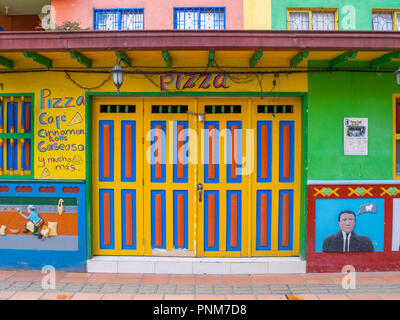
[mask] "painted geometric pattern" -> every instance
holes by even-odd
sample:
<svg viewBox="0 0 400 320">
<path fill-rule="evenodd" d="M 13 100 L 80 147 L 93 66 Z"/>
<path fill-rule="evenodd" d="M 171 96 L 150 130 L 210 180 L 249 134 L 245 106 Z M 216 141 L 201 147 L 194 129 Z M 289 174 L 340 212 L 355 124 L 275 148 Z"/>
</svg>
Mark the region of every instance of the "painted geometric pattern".
<svg viewBox="0 0 400 320">
<path fill-rule="evenodd" d="M 319 189 L 314 187 L 314 189 L 316 192 L 314 195 L 315 198 L 317 195 L 321 195 L 325 197 L 329 197 L 333 195 L 334 195 L 338 197 L 340 196 L 336 192 L 340 189 L 338 188 L 333 189 L 329 187 L 323 187 Z"/>
<path fill-rule="evenodd" d="M 364 187 L 348 187 L 349 191 L 350 191 L 348 195 L 349 196 L 353 195 L 360 196 L 364 196 L 368 195 L 370 196 L 374 195 L 370 192 L 373 190 L 373 187 L 368 187 L 370 188 Z"/>
<path fill-rule="evenodd" d="M 400 188 L 394 187 L 395 186 L 391 186 L 389 187 L 381 187 L 382 192 L 381 195 L 382 196 L 386 194 L 390 196 L 395 196 L 399 194 L 400 192 Z"/>
</svg>

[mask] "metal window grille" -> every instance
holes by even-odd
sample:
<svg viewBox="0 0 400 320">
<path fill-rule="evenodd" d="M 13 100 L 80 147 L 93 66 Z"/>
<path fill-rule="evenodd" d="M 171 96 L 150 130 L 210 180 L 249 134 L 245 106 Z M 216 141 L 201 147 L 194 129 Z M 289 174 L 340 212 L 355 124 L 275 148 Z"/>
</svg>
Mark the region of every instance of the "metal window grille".
<svg viewBox="0 0 400 320">
<path fill-rule="evenodd" d="M 373 13 L 372 14 L 372 27 L 373 31 L 393 31 L 393 12 L 390 10 L 386 11 L 381 11 Z"/>
<path fill-rule="evenodd" d="M 196 8 L 174 8 L 174 29 L 183 30 L 225 30 L 225 8 L 221 7 L 198 7 Z"/>
<path fill-rule="evenodd" d="M 327 13 L 321 12 L 313 12 L 312 15 L 312 30 L 335 30 L 335 13 L 333 12 L 325 12 Z"/>
<path fill-rule="evenodd" d="M 97 30 L 144 30 L 144 9 L 94 9 L 94 29 Z"/>
<path fill-rule="evenodd" d="M 289 15 L 289 29 L 292 30 L 309 30 L 309 13 L 307 12 L 290 12 Z"/>
<path fill-rule="evenodd" d="M 335 9 L 327 8 L 298 8 L 288 9 L 289 14 L 288 19 L 289 30 L 311 30 L 330 30 L 335 30 L 336 26 L 336 21 Z"/>
<path fill-rule="evenodd" d="M 32 108 L 31 97 L 17 96 L 19 97 L 2 97 L 0 99 L 0 177 L 13 176 L 24 176 L 31 175 L 32 143 L 33 139 L 32 120 Z"/>
</svg>

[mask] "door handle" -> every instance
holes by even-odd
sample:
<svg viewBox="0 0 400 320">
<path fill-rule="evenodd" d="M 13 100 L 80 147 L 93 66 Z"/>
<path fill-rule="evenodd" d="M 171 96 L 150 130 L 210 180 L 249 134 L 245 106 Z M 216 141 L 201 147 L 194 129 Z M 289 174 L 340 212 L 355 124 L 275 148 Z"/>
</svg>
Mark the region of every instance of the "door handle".
<svg viewBox="0 0 400 320">
<path fill-rule="evenodd" d="M 197 186 L 197 187 L 199 194 L 199 202 L 202 202 L 202 194 L 203 186 L 200 182 Z"/>
</svg>

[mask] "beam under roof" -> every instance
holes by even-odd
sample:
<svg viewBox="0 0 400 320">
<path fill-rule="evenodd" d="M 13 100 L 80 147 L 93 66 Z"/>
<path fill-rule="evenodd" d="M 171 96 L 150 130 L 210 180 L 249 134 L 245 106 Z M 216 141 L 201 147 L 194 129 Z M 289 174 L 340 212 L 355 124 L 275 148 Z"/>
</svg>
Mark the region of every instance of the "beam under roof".
<svg viewBox="0 0 400 320">
<path fill-rule="evenodd" d="M 375 69 L 385 64 L 389 63 L 394 59 L 400 59 L 400 51 L 396 51 L 384 55 L 371 61 L 370 60 L 369 68 L 371 69 Z"/>
<path fill-rule="evenodd" d="M 350 59 L 355 59 L 358 53 L 357 51 L 348 51 L 338 56 L 330 61 L 329 66 L 331 68 L 336 68 L 346 63 Z"/>
<path fill-rule="evenodd" d="M 151 30 L 139 31 L 78 31 L 60 32 L 56 31 L 46 32 L 0 32 L 0 51 L 35 51 L 40 52 L 51 51 L 118 50 L 170 50 L 253 50 L 262 50 L 266 51 L 271 49 L 286 50 L 303 50 L 307 51 L 316 50 L 357 51 L 398 51 L 398 44 L 400 40 L 400 32 L 340 31 L 321 32 L 317 31 L 289 31 L 235 30 L 222 32 L 218 31 L 194 31 L 182 32 L 174 30 L 163 31 Z"/>
</svg>

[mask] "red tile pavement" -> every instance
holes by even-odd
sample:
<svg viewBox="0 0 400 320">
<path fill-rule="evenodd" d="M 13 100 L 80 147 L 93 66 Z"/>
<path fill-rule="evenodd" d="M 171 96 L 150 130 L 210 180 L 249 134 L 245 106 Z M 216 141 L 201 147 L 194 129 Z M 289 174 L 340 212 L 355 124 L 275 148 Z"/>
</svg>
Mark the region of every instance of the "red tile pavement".
<svg viewBox="0 0 400 320">
<path fill-rule="evenodd" d="M 64 277 L 60 279 L 59 282 L 66 283 L 85 283 L 87 282 L 87 278 L 85 277 Z"/>
<path fill-rule="evenodd" d="M 161 294 L 137 294 L 136 296 L 135 294 L 133 300 L 161 300 L 163 299 L 163 295 Z"/>
<path fill-rule="evenodd" d="M 357 277 L 357 273 L 355 278 L 356 282 L 357 283 L 368 284 L 372 284 L 387 283 L 388 281 L 384 279 L 380 278 L 376 278 L 368 277 L 363 278 Z"/>
<path fill-rule="evenodd" d="M 146 284 L 165 284 L 168 282 L 169 276 L 168 274 L 144 274 L 142 279 L 141 282 L 141 283 Z"/>
<path fill-rule="evenodd" d="M 115 278 L 115 274 L 94 274 L 86 280 L 89 283 L 112 283 Z"/>
<path fill-rule="evenodd" d="M 199 294 L 197 295 L 196 296 L 196 300 L 225 300 L 225 296 L 223 295 L 213 295 Z"/>
<path fill-rule="evenodd" d="M 76 293 L 72 296 L 71 300 L 100 300 L 103 294 L 99 293 Z"/>
<path fill-rule="evenodd" d="M 15 274 L 15 276 L 27 276 L 36 277 L 42 274 L 38 271 L 17 271 Z"/>
<path fill-rule="evenodd" d="M 342 294 L 319 294 L 317 295 L 320 300 L 349 300 L 349 299 L 346 295 Z"/>
<path fill-rule="evenodd" d="M 278 280 L 275 277 L 275 275 L 271 275 L 257 274 L 255 275 L 250 275 L 251 283 L 254 284 L 267 284 L 271 285 L 278 284 Z"/>
<path fill-rule="evenodd" d="M 8 280 L 7 281 L 25 282 L 30 282 L 35 281 L 33 280 L 37 277 L 27 276 L 12 276 L 6 279 Z"/>
<path fill-rule="evenodd" d="M 226 299 L 229 300 L 257 300 L 256 295 L 226 295 Z"/>
<path fill-rule="evenodd" d="M 269 295 L 257 295 L 257 300 L 287 300 L 287 297 L 284 295 L 275 295 L 271 294 Z"/>
<path fill-rule="evenodd" d="M 352 300 L 379 300 L 379 298 L 377 295 L 370 293 L 348 293 L 347 296 Z"/>
<path fill-rule="evenodd" d="M 7 299 L 10 300 L 38 300 L 43 294 L 43 292 L 27 292 L 23 291 L 25 292 L 17 292 L 9 298 Z"/>
<path fill-rule="evenodd" d="M 186 295 L 170 294 L 165 294 L 164 300 L 194 300 L 194 295 Z"/>
<path fill-rule="evenodd" d="M 223 284 L 223 282 L 222 275 L 197 275 L 196 278 L 196 284 L 201 284 L 218 285 Z"/>
<path fill-rule="evenodd" d="M 116 278 L 142 278 L 143 276 L 143 274 L 141 273 L 131 273 L 133 274 L 127 273 L 118 273 L 117 275 L 116 273 Z"/>
<path fill-rule="evenodd" d="M 119 284 L 137 284 L 141 283 L 141 278 L 131 278 L 125 277 L 127 278 L 115 278 L 112 283 Z"/>
<path fill-rule="evenodd" d="M 306 279 L 306 283 L 309 284 L 333 284 L 333 283 L 332 279 L 326 278 L 318 278 L 314 279 L 308 278 L 310 279 Z"/>
<path fill-rule="evenodd" d="M 133 299 L 133 295 L 129 294 L 104 294 L 102 298 L 102 300 L 131 300 Z"/>
<path fill-rule="evenodd" d="M 169 279 L 169 284 L 182 285 L 191 285 L 195 284 L 195 280 L 194 278 L 190 279 L 186 279 L 182 278 L 183 279 L 176 278 L 178 279 Z"/>
<path fill-rule="evenodd" d="M 77 273 L 69 272 L 65 274 L 65 277 L 73 277 L 82 278 L 86 278 L 90 277 L 93 273 Z"/>
<path fill-rule="evenodd" d="M 224 275 L 223 278 L 223 283 L 226 285 L 230 285 L 241 284 L 246 285 L 250 284 L 250 279 L 248 275 Z"/>
<path fill-rule="evenodd" d="M 15 291 L 0 291 L 0 299 L 7 299 L 15 293 Z"/>
<path fill-rule="evenodd" d="M 400 283 L 400 274 L 399 272 L 395 273 L 387 272 L 383 272 L 381 273 L 377 273 L 377 276 L 379 276 L 386 280 L 386 281 L 391 282 Z"/>
<path fill-rule="evenodd" d="M 400 300 L 400 294 L 396 293 L 391 293 L 383 294 L 385 293 L 381 293 L 377 294 L 378 297 L 383 300 Z"/>
<path fill-rule="evenodd" d="M 314 294 L 297 294 L 295 295 L 287 295 L 287 299 L 290 300 L 318 300 L 318 296 Z"/>
<path fill-rule="evenodd" d="M 301 275 L 295 274 L 276 274 L 276 278 L 280 284 L 305 284 L 305 280 L 303 279 Z"/>
<path fill-rule="evenodd" d="M 51 292 L 45 292 L 40 298 L 40 300 L 68 300 L 72 297 L 73 293 L 52 292 Z"/>
</svg>

